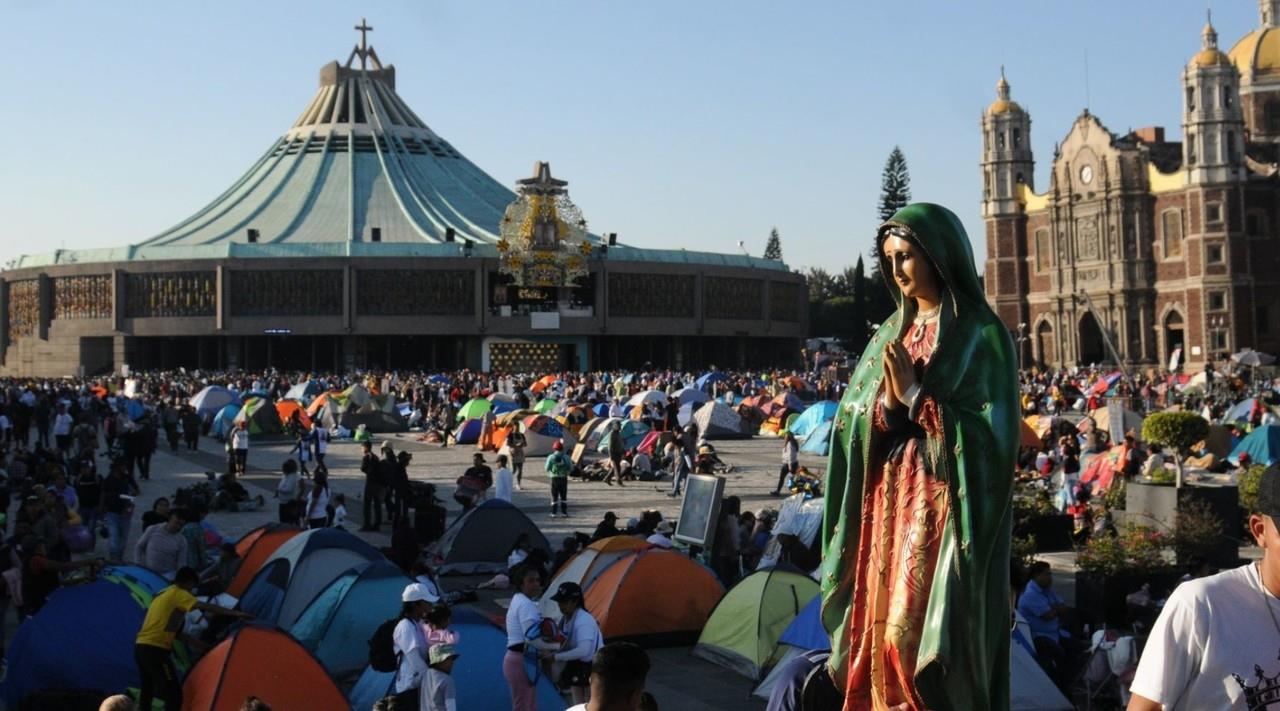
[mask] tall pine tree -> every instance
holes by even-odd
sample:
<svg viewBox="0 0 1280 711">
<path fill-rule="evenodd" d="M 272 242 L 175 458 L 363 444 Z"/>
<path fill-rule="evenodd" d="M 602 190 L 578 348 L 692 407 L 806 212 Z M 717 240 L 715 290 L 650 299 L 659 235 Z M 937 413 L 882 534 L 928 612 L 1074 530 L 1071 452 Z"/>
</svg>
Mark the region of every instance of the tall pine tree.
<svg viewBox="0 0 1280 711">
<path fill-rule="evenodd" d="M 763 259 L 782 261 L 782 250 L 779 232 L 777 228 L 773 227 L 770 233 L 763 255 Z"/>
<path fill-rule="evenodd" d="M 910 179 L 905 156 L 899 147 L 895 146 L 888 157 L 882 173 L 882 188 L 878 208 L 879 221 L 882 223 L 890 219 L 896 212 L 911 202 Z M 894 311 L 896 306 L 885 280 L 880 271 L 880 254 L 872 252 L 872 270 L 867 288 L 867 300 L 866 317 L 869 323 L 879 323 Z"/>
</svg>

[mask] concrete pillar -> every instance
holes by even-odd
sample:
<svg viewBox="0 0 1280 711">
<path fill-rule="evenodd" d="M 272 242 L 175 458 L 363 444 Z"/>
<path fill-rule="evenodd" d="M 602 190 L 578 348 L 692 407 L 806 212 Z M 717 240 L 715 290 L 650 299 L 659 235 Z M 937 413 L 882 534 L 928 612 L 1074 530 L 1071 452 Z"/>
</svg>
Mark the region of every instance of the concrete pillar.
<svg viewBox="0 0 1280 711">
<path fill-rule="evenodd" d="M 40 340 L 48 340 L 48 332 L 50 323 L 53 317 L 53 295 L 52 280 L 47 274 L 41 273 L 37 278 L 38 316 L 36 334 Z"/>
<path fill-rule="evenodd" d="M 215 330 L 224 331 L 227 327 L 227 318 L 229 307 L 228 301 L 229 281 L 229 275 L 225 265 L 217 265 L 215 272 Z"/>
<path fill-rule="evenodd" d="M 357 307 L 356 302 L 355 290 L 357 287 L 356 280 L 358 276 L 352 266 L 348 264 L 343 268 L 343 328 L 345 333 L 351 333 L 353 328 L 353 317 Z"/>
<path fill-rule="evenodd" d="M 358 338 L 353 336 L 345 336 L 341 339 L 342 347 L 342 367 L 345 373 L 352 373 L 357 367 L 358 349 Z"/>
</svg>

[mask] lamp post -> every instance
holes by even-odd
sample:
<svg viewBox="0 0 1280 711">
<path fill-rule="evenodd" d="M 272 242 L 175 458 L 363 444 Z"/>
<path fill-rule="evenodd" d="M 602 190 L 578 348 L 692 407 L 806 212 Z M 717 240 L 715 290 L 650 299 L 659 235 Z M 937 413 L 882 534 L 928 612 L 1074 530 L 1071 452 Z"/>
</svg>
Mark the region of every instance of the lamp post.
<svg viewBox="0 0 1280 711">
<path fill-rule="evenodd" d="M 1017 359 L 1018 369 L 1021 370 L 1024 366 L 1024 355 L 1026 348 L 1026 343 L 1029 339 L 1028 324 L 1024 322 L 1020 322 L 1017 327 L 1015 338 L 1018 344 Z"/>
</svg>

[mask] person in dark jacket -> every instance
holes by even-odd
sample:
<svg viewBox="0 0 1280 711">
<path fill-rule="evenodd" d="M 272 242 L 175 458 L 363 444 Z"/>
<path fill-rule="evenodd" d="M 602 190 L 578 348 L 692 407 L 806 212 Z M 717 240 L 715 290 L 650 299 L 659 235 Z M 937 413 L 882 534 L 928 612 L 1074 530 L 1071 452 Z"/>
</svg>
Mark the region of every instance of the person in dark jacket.
<svg viewBox="0 0 1280 711">
<path fill-rule="evenodd" d="M 378 531 L 382 523 L 384 494 L 381 475 L 381 463 L 377 455 L 372 452 L 372 442 L 363 442 L 362 446 L 363 454 L 360 469 L 364 476 L 363 505 L 363 525 L 360 531 Z"/>
<path fill-rule="evenodd" d="M 624 446 L 620 431 L 620 423 L 614 422 L 610 427 L 608 438 L 609 469 L 604 478 L 604 483 L 611 486 L 616 476 L 618 487 L 624 487 L 622 476 L 622 463 L 624 452 Z"/>
</svg>

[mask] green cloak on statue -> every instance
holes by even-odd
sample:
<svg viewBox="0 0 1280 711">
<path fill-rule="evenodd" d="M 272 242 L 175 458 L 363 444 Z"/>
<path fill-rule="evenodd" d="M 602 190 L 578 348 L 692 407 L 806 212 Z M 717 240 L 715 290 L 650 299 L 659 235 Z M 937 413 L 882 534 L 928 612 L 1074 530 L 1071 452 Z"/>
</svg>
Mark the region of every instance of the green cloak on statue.
<svg viewBox="0 0 1280 711">
<path fill-rule="evenodd" d="M 956 215 L 939 205 L 920 203 L 907 206 L 880 228 L 876 244 L 882 272 L 899 309 L 880 326 L 861 358 L 837 413 L 827 474 L 822 545 L 822 621 L 832 640 L 830 671 L 837 686 L 844 689 L 851 648 L 861 630 L 851 630 L 851 620 L 863 619 L 851 609 L 856 586 L 872 584 L 873 578 L 856 567 L 869 465 L 885 445 L 872 421 L 883 378 L 882 358 L 886 344 L 906 333 L 917 313 L 914 299 L 902 299 L 891 266 L 880 251 L 887 229 L 904 227 L 925 252 L 941 282 L 941 306 L 932 358 L 919 379 L 920 399 L 931 398 L 940 417 L 940 435 L 930 435 L 921 448 L 926 471 L 945 482 L 946 514 L 915 660 L 914 688 L 926 707 L 935 711 L 983 709 L 1001 711 L 1009 709 L 1011 491 L 1020 434 L 1015 355 L 1010 333 L 987 304 L 975 267 L 971 245 Z"/>
</svg>

